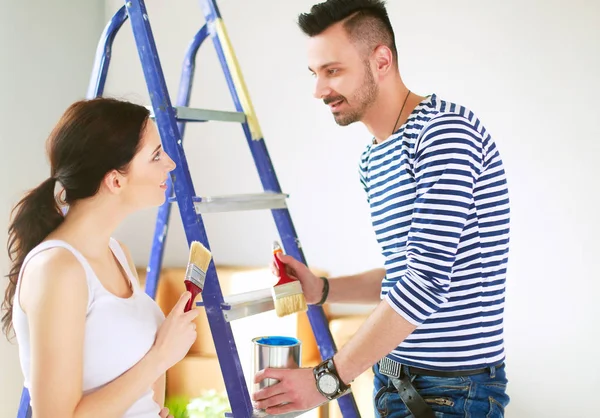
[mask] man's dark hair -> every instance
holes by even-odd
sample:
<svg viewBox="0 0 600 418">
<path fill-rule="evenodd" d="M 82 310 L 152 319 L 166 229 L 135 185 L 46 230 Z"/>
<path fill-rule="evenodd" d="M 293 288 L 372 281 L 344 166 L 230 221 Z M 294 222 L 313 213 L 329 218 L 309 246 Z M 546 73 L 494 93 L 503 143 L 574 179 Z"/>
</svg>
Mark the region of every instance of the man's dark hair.
<svg viewBox="0 0 600 418">
<path fill-rule="evenodd" d="M 328 0 L 312 7 L 309 13 L 300 14 L 298 18 L 298 25 L 305 34 L 311 37 L 318 35 L 334 24 L 343 21 L 343 26 L 347 32 L 350 39 L 354 42 L 362 42 L 370 52 L 377 46 L 383 44 L 392 50 L 394 62 L 397 63 L 397 51 L 394 36 L 394 32 L 383 0 Z"/>
</svg>

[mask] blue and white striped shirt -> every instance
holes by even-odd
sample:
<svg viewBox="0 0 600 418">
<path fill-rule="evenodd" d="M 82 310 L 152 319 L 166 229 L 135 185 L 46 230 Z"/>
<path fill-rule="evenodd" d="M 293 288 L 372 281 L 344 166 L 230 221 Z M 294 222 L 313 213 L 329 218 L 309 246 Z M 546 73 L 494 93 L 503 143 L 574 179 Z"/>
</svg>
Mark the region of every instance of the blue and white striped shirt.
<svg viewBox="0 0 600 418">
<path fill-rule="evenodd" d="M 499 152 L 492 138 L 475 115 L 465 107 L 439 99 L 434 93 L 420 103 L 397 132 L 380 144 L 369 144 L 361 157 L 359 172 L 370 206 L 372 223 L 385 260 L 386 276 L 382 283 L 381 297 L 409 322 L 417 325 L 417 329 L 388 356 L 405 364 L 437 370 L 454 370 L 478 368 L 504 361 L 503 322 L 506 271 L 509 245 L 509 202 L 506 178 Z"/>
</svg>

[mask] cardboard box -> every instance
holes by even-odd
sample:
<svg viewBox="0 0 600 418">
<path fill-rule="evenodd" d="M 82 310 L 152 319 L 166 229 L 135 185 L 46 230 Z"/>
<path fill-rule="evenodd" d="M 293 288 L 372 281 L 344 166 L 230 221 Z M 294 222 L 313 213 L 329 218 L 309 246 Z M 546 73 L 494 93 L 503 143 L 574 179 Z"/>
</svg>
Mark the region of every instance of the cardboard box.
<svg viewBox="0 0 600 418">
<path fill-rule="evenodd" d="M 201 396 L 202 392 L 213 389 L 219 392 L 225 391 L 225 387 L 218 359 L 213 357 L 205 357 L 194 355 L 188 355 L 181 361 L 168 370 L 166 380 L 166 393 L 168 397 L 181 396 L 191 398 Z"/>
</svg>

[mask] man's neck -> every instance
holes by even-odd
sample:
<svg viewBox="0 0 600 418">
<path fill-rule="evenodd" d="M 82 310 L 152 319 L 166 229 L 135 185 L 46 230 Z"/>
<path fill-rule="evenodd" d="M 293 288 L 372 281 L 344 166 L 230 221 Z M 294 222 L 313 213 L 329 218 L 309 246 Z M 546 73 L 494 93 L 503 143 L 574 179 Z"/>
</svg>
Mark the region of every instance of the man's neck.
<svg viewBox="0 0 600 418">
<path fill-rule="evenodd" d="M 382 142 L 389 138 L 407 119 L 415 107 L 423 98 L 410 92 L 408 88 L 399 80 L 390 88 L 381 88 L 379 94 L 377 101 L 371 106 L 362 121 L 378 143 Z"/>
</svg>

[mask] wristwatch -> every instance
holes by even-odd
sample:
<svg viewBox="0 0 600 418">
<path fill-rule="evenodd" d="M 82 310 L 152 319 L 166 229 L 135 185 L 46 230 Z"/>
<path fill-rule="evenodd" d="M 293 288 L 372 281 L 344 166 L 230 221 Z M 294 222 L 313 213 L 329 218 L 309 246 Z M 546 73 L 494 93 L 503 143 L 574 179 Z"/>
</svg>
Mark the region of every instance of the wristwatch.
<svg viewBox="0 0 600 418">
<path fill-rule="evenodd" d="M 326 360 L 314 368 L 313 371 L 315 378 L 318 391 L 329 400 L 334 400 L 346 393 L 350 388 L 350 386 L 345 384 L 340 378 L 332 358 Z"/>
</svg>

